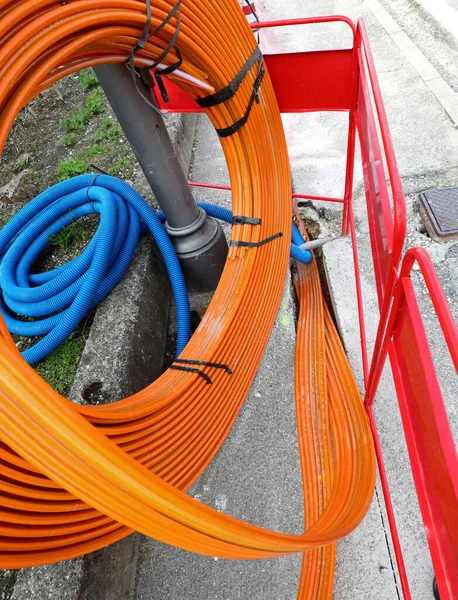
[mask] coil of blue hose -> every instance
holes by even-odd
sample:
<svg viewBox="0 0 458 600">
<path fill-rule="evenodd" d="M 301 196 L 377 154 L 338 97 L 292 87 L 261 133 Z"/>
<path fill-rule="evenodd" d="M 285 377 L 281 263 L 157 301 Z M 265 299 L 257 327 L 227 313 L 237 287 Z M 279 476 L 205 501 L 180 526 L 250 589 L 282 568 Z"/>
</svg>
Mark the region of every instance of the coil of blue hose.
<svg viewBox="0 0 458 600">
<path fill-rule="evenodd" d="M 0 299 L 0 310 L 11 333 L 24 336 L 43 336 L 36 344 L 21 354 L 31 365 L 43 359 L 66 340 L 89 311 L 105 298 L 121 279 L 132 259 L 141 233 L 150 230 L 163 257 L 170 279 L 177 312 L 177 356 L 183 350 L 191 335 L 189 301 L 183 273 L 172 243 L 163 225 L 164 217 L 160 210 L 157 214 L 127 183 L 107 175 L 82 175 L 58 184 L 43 192 L 17 213 L 0 231 L 0 285 L 2 292 Z M 81 217 L 93 213 L 100 213 L 100 222 L 94 237 L 80 256 L 53 270 L 38 274 L 30 274 L 33 264 L 49 242 L 49 238 Z M 294 225 L 291 256 L 303 262 L 311 261 L 311 253 L 297 247 L 304 242 Z M 209 215 L 230 223 L 233 217 L 230 210 L 207 203 L 198 203 Z M 33 321 L 23 321 L 12 316 L 11 312 L 27 317 L 39 318 Z"/>
</svg>

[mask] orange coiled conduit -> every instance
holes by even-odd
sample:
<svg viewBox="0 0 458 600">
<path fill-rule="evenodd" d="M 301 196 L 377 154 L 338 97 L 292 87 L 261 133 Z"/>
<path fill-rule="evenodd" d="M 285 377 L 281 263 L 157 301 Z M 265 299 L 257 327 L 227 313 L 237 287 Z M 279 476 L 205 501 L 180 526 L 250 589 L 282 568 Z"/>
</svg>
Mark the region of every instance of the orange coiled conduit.
<svg viewBox="0 0 458 600">
<path fill-rule="evenodd" d="M 62 560 L 93 551 L 118 540 L 135 530 L 169 544 L 197 553 L 235 559 L 265 558 L 310 550 L 305 555 L 300 598 L 330 598 L 336 541 L 352 531 L 363 518 L 372 497 L 375 473 L 372 439 L 361 400 L 332 321 L 321 299 L 316 264 L 299 267 L 296 284 L 300 305 L 296 367 L 296 389 L 298 426 L 305 493 L 305 530 L 301 535 L 275 533 L 231 518 L 195 501 L 183 492 L 200 476 L 220 447 L 236 417 L 258 367 L 276 315 L 287 271 L 291 223 L 291 183 L 286 145 L 279 112 L 270 80 L 267 73 L 247 123 L 235 134 L 222 140 L 233 188 L 233 213 L 262 218 L 262 226 L 235 225 L 231 239 L 257 242 L 281 232 L 283 236 L 257 248 L 231 247 L 220 284 L 200 325 L 181 357 L 230 365 L 233 374 L 212 370 L 212 386 L 195 374 L 169 370 L 146 389 L 112 405 L 92 407 L 75 405 L 52 390 L 22 359 L 2 321 L 0 327 L 0 568 L 14 569 Z M 0 0 L 0 150 L 20 109 L 48 85 L 81 68 L 108 62 L 124 62 L 140 37 L 147 20 L 144 0 L 72 0 L 64 4 L 51 0 Z M 196 99 L 221 89 L 235 77 L 255 49 L 255 41 L 236 0 L 183 0 L 181 30 L 176 44 L 184 63 L 170 78 Z M 206 111 L 215 127 L 223 129 L 244 115 L 258 70 L 253 66 L 234 98 Z M 135 55 L 136 66 L 148 66 L 161 54 L 175 32 L 176 16 Z M 154 0 L 152 28 L 162 22 L 174 6 L 174 0 Z M 168 65 L 178 60 L 174 49 L 163 62 Z"/>
</svg>

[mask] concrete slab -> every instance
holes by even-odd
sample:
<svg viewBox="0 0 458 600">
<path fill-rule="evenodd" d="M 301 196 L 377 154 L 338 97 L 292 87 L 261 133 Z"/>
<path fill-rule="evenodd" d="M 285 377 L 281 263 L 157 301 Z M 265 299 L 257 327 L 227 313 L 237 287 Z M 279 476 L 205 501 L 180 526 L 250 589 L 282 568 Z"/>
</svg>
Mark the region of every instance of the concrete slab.
<svg viewBox="0 0 458 600">
<path fill-rule="evenodd" d="M 24 598 L 39 598 L 45 600 L 75 600 L 75 589 L 79 590 L 84 573 L 84 562 L 81 558 L 76 560 L 69 562 L 58 563 L 51 568 L 47 566 L 42 566 L 30 569 L 20 571 L 15 586 L 13 596 L 9 596 L 14 600 Z"/>
<path fill-rule="evenodd" d="M 448 50 L 445 54 L 454 53 L 455 57 L 458 56 L 458 38 L 455 34 L 455 28 L 452 23 L 448 28 L 444 21 L 446 13 L 452 19 L 458 13 L 443 1 L 432 3 L 428 0 L 422 2 L 425 10 L 418 8 L 406 18 L 409 25 L 409 35 L 403 30 L 378 0 L 372 0 L 367 4 L 377 19 L 411 65 L 417 72 L 441 105 L 455 125 L 458 125 L 458 92 L 453 87 L 453 82 L 457 75 L 456 70 L 451 72 L 447 63 L 443 63 L 442 59 L 444 51 L 433 37 L 432 46 L 425 43 L 424 29 L 436 29 L 436 34 L 450 31 L 452 44 L 448 46 Z M 402 2 L 397 2 L 397 7 L 389 6 L 396 15 L 401 16 L 402 12 Z M 409 36 L 415 38 L 415 32 L 418 27 L 419 22 L 423 36 L 415 42 Z M 431 10 L 440 18 L 436 20 L 432 18 Z M 440 67 L 441 73 L 433 66 L 434 61 Z M 429 53 L 431 60 L 426 56 L 424 51 Z M 448 36 L 435 35 L 440 38 Z"/>
<path fill-rule="evenodd" d="M 402 176 L 410 176 L 436 170 L 445 170 L 456 166 L 455 154 L 450 152 L 450 148 L 454 148 L 458 142 L 458 130 L 453 126 L 445 109 L 437 100 L 423 80 L 409 64 L 397 70 L 379 73 L 379 78 L 386 107 L 399 167 Z M 398 49 L 393 44 L 394 57 L 399 56 Z M 415 119 L 410 118 L 410 114 L 415 114 Z M 378 31 L 377 24 L 373 23 L 374 28 Z"/>
<path fill-rule="evenodd" d="M 140 242 L 133 260 L 128 271 L 112 294 L 99 305 L 86 345 L 70 395 L 76 403 L 102 404 L 119 400 L 146 387 L 162 373 L 162 358 L 166 340 L 167 322 L 171 298 L 171 290 L 167 274 L 160 255 L 152 240 L 144 237 Z"/>
<path fill-rule="evenodd" d="M 409 0 L 378 0 L 399 26 L 402 30 L 406 32 L 411 40 L 427 58 L 448 84 L 454 91 L 458 93 L 458 40 L 428 9 L 427 4 L 433 4 L 436 10 L 440 8 L 441 0 L 419 0 L 413 3 Z M 454 0 L 447 0 L 447 4 L 451 5 Z M 451 22 L 450 26 L 457 25 Z"/>
<path fill-rule="evenodd" d="M 278 530 L 298 533 L 302 530 L 303 504 L 297 445 L 294 404 L 294 356 L 295 334 L 294 304 L 291 292 L 291 281 L 288 277 L 279 317 L 254 383 L 234 426 L 218 454 L 190 492 L 197 499 L 221 511 L 252 523 Z M 230 561 L 198 556 L 143 538 L 141 546 L 136 600 L 181 600 L 195 598 L 208 598 L 222 600 L 237 598 L 249 598 L 255 600 L 296 599 L 301 563 L 300 555 L 263 561 Z"/>
</svg>

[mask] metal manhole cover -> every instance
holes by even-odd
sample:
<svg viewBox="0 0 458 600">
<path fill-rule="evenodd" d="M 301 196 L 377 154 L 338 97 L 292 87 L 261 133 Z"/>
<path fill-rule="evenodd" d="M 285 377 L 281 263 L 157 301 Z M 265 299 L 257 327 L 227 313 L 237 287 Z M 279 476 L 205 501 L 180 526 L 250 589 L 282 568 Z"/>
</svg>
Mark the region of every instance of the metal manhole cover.
<svg viewBox="0 0 458 600">
<path fill-rule="evenodd" d="M 430 237 L 439 241 L 446 239 L 458 239 L 458 187 L 452 187 L 443 189 L 431 190 L 420 193 L 420 212 L 425 225 Z"/>
</svg>

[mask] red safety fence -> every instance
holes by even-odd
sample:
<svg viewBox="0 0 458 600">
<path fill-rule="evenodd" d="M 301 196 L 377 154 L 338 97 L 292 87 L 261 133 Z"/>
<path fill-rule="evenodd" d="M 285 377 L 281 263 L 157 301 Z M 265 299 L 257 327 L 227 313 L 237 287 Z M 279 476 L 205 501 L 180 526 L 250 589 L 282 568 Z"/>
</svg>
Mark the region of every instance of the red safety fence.
<svg viewBox="0 0 458 600">
<path fill-rule="evenodd" d="M 411 598 L 393 507 L 373 410 L 378 384 L 388 356 L 390 360 L 415 485 L 440 594 L 442 600 L 458 599 L 458 459 L 421 313 L 411 279 L 412 266 L 416 260 L 423 276 L 455 367 L 458 372 L 458 332 L 433 266 L 426 252 L 418 248 L 409 249 L 403 257 L 406 229 L 406 205 L 380 88 L 364 22 L 360 20 L 356 25 L 346 17 L 333 16 L 266 22 L 253 25 L 258 29 L 337 22 L 347 24 L 352 33 L 353 47 L 346 49 L 264 55 L 281 112 L 347 111 L 349 118 L 345 183 L 342 198 L 334 198 L 295 193 L 292 197 L 343 203 L 342 233 L 351 235 L 352 241 L 365 389 L 365 405 L 371 425 L 392 539 L 404 598 Z M 373 352 L 369 361 L 367 345 L 356 233 L 352 204 L 356 136 L 359 136 L 373 264 L 380 312 L 380 319 Z M 155 94 L 160 108 L 167 112 L 202 112 L 197 104 L 171 83 L 167 82 L 169 101 L 166 105 L 159 93 Z M 189 182 L 195 186 L 231 189 L 226 186 Z"/>
<path fill-rule="evenodd" d="M 388 353 L 390 361 L 414 480 L 441 599 L 458 597 L 458 462 L 455 446 L 425 329 L 411 278 L 412 265 L 417 261 L 423 276 L 455 366 L 458 371 L 458 332 L 433 266 L 425 250 L 414 248 L 407 250 L 400 269 L 400 262 L 405 241 L 406 219 L 405 202 L 380 89 L 364 23 L 360 20 L 357 31 L 357 48 L 360 72 L 357 120 L 360 135 L 367 208 L 373 260 L 381 316 L 366 389 L 365 401 L 377 446 L 378 442 L 372 406 Z M 411 598 L 400 547 L 396 540 L 395 548 L 404 597 Z M 376 110 L 391 187 L 391 204 L 372 106 L 370 89 Z M 392 532 L 395 526 L 387 482 L 385 474 L 382 479 Z M 383 463 L 379 462 L 379 469 L 384 471 Z"/>
</svg>

